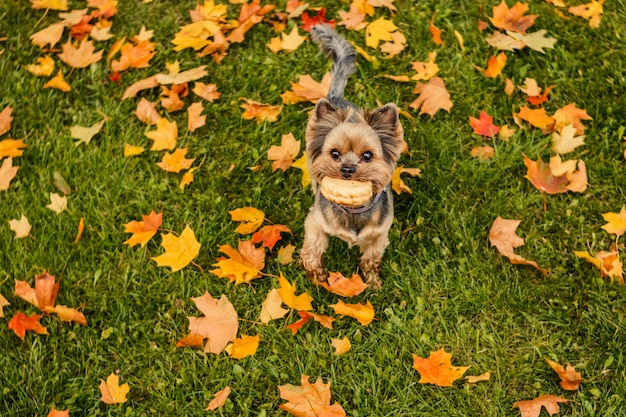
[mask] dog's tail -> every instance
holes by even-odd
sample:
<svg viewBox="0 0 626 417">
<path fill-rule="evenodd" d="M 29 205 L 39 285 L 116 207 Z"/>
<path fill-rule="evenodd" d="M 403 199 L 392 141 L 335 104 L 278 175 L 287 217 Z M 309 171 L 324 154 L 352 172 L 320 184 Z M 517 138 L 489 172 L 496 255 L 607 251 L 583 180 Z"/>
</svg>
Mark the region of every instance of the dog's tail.
<svg viewBox="0 0 626 417">
<path fill-rule="evenodd" d="M 332 80 L 327 99 L 332 103 L 337 104 L 342 104 L 346 103 L 343 97 L 348 78 L 356 71 L 356 52 L 353 46 L 342 36 L 337 33 L 333 28 L 326 24 L 316 24 L 311 31 L 311 37 L 313 41 L 319 45 L 321 49 L 325 54 L 333 59 L 333 65 L 331 71 Z"/>
</svg>

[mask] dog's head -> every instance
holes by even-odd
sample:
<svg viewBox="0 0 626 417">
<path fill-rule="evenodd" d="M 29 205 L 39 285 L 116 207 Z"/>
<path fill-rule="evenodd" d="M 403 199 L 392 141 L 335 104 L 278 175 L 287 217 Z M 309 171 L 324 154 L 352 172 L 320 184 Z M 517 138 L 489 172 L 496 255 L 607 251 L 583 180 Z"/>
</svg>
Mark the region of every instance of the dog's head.
<svg viewBox="0 0 626 417">
<path fill-rule="evenodd" d="M 388 185 L 391 180 L 397 161 L 404 146 L 403 129 L 399 120 L 397 107 L 393 104 L 388 104 L 376 109 L 363 112 L 350 107 L 339 107 L 324 99 L 320 99 L 307 125 L 306 140 L 306 151 L 312 181 L 319 184 L 324 177 L 372 182 L 374 195 L 378 193 Z"/>
</svg>

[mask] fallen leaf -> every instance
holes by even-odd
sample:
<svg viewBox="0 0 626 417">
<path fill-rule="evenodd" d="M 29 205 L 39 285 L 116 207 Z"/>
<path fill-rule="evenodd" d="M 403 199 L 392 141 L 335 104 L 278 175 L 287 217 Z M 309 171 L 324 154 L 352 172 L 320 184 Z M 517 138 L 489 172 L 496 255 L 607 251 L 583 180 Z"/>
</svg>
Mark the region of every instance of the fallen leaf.
<svg viewBox="0 0 626 417">
<path fill-rule="evenodd" d="M 495 31 L 491 36 L 485 39 L 488 44 L 495 48 L 500 50 L 511 51 L 519 50 L 525 48 L 526 44 L 519 40 L 515 39 L 511 36 L 503 33 L 499 31 Z"/>
<path fill-rule="evenodd" d="M 501 73 L 507 62 L 507 58 L 504 52 L 502 52 L 496 56 L 491 56 L 488 62 L 487 67 L 484 72 L 487 77 L 494 78 L 498 77 Z"/>
<path fill-rule="evenodd" d="M 320 376 L 313 385 L 310 383 L 307 375 L 301 375 L 301 386 L 295 386 L 291 384 L 279 385 L 280 398 L 287 401 L 287 403 L 281 404 L 279 408 L 297 417 L 320 417 L 324 416 L 331 417 L 339 417 L 346 416 L 344 409 L 337 403 L 330 405 L 331 400 L 330 383 L 324 384 Z"/>
<path fill-rule="evenodd" d="M 3 308 L 11 304 L 1 293 L 0 295 L 0 318 L 3 317 L 4 317 L 4 313 Z"/>
<path fill-rule="evenodd" d="M 279 248 L 277 252 L 276 259 L 281 265 L 286 265 L 292 262 L 293 262 L 293 254 L 295 250 L 296 249 L 294 245 L 289 244 L 285 246 L 280 248 Z"/>
<path fill-rule="evenodd" d="M 19 168 L 19 167 L 12 165 L 13 161 L 12 157 L 10 157 L 5 159 L 0 167 L 0 191 L 4 191 L 8 190 L 10 183 L 15 177 Z"/>
<path fill-rule="evenodd" d="M 59 194 L 50 192 L 50 204 L 46 205 L 46 209 L 47 208 L 53 211 L 58 214 L 59 214 L 67 209 L 67 196 L 60 196 Z"/>
<path fill-rule="evenodd" d="M 407 40 L 405 36 L 401 32 L 397 31 L 392 33 L 391 34 L 391 42 L 385 42 L 380 46 L 380 50 L 384 53 L 388 54 L 388 58 L 391 58 L 397 55 L 405 49 Z"/>
<path fill-rule="evenodd" d="M 123 243 L 132 246 L 139 244 L 143 247 L 156 233 L 162 223 L 162 213 L 156 214 L 153 209 L 148 215 L 142 215 L 142 220 L 138 221 L 134 220 L 124 225 L 125 227 L 125 232 L 134 234 L 130 238 Z"/>
<path fill-rule="evenodd" d="M 65 27 L 63 23 L 54 23 L 39 31 L 30 36 L 31 41 L 33 45 L 37 46 L 43 49 L 47 45 L 51 48 L 53 47 L 61 40 Z"/>
<path fill-rule="evenodd" d="M 619 253 L 616 251 L 601 251 L 592 256 L 587 251 L 574 251 L 575 255 L 588 261 L 598 268 L 601 272 L 602 277 L 608 276 L 612 282 L 616 279 L 623 284 L 624 282 L 622 264 L 619 259 Z"/>
<path fill-rule="evenodd" d="M 410 78 L 413 80 L 419 81 L 423 80 L 426 81 L 430 79 L 436 75 L 439 71 L 439 66 L 434 62 L 436 58 L 437 54 L 435 51 L 429 53 L 429 60 L 426 62 L 411 62 L 412 68 L 418 73 Z"/>
<path fill-rule="evenodd" d="M 228 344 L 236 339 L 238 328 L 238 315 L 232 304 L 228 299 L 226 295 L 222 294 L 219 299 L 214 298 L 206 291 L 201 297 L 191 298 L 197 307 L 204 315 L 204 317 L 188 317 L 190 334 L 196 334 L 208 339 L 204 351 L 210 353 L 218 354 L 224 350 Z"/>
<path fill-rule="evenodd" d="M 470 115 L 469 120 L 470 126 L 474 129 L 473 133 L 480 135 L 484 137 L 492 138 L 500 131 L 500 127 L 493 124 L 493 118 L 482 110 L 478 120 Z"/>
<path fill-rule="evenodd" d="M 475 157 L 485 161 L 493 157 L 495 153 L 495 151 L 493 147 L 489 146 L 482 146 L 478 147 L 475 147 L 471 149 L 470 153 L 472 157 Z"/>
<path fill-rule="evenodd" d="M 332 352 L 336 355 L 340 355 L 347 352 L 351 349 L 351 344 L 350 340 L 346 337 L 342 338 L 344 339 L 337 339 L 331 338 L 331 344 L 335 350 Z"/>
<path fill-rule="evenodd" d="M 576 129 L 576 134 L 581 135 L 584 133 L 585 127 L 580 120 L 593 120 L 593 118 L 587 114 L 586 110 L 577 108 L 575 103 L 571 103 L 555 111 L 553 116 L 554 122 L 554 130 L 560 131 L 564 126 L 571 125 Z"/>
<path fill-rule="evenodd" d="M 56 410 L 53 406 L 47 416 L 48 417 L 69 417 L 69 409 L 65 410 Z"/>
<path fill-rule="evenodd" d="M 223 407 L 227 399 L 231 392 L 231 388 L 228 386 L 223 389 L 219 391 L 214 394 L 214 398 L 210 401 L 205 411 L 210 411 L 218 409 Z"/>
<path fill-rule="evenodd" d="M 552 150 L 559 154 L 564 154 L 569 153 L 573 151 L 580 146 L 584 145 L 585 135 L 576 136 L 576 128 L 571 125 L 567 125 L 562 128 L 560 132 L 554 131 L 552 135 Z"/>
<path fill-rule="evenodd" d="M 56 305 L 54 306 L 48 306 L 43 309 L 44 312 L 48 314 L 54 313 L 58 315 L 61 320 L 67 322 L 76 322 L 86 327 L 87 323 L 85 316 L 80 312 L 78 310 L 61 305 Z"/>
<path fill-rule="evenodd" d="M 603 218 L 608 223 L 604 225 L 603 224 L 602 229 L 606 231 L 610 234 L 614 234 L 618 237 L 622 235 L 626 232 L 626 206 L 622 206 L 622 207 L 619 213 L 610 212 L 602 214 Z"/>
<path fill-rule="evenodd" d="M 247 120 L 256 119 L 258 123 L 265 121 L 269 122 L 273 122 L 277 120 L 278 116 L 282 112 L 282 107 L 261 103 L 250 99 L 246 99 L 246 103 L 239 106 L 245 110 L 241 117 Z"/>
<path fill-rule="evenodd" d="M 420 176 L 421 172 L 420 168 L 405 168 L 401 165 L 396 167 L 393 174 L 391 183 L 392 185 L 392 189 L 398 194 L 405 192 L 411 194 L 412 190 L 407 186 L 401 178 L 401 174 L 405 173 L 410 175 L 414 177 Z"/>
<path fill-rule="evenodd" d="M 280 286 L 278 292 L 284 304 L 293 309 L 299 311 L 309 311 L 313 310 L 311 303 L 314 299 L 306 292 L 296 296 L 295 294 L 297 290 L 296 284 L 290 284 L 288 280 L 283 275 L 281 271 L 279 278 L 278 278 Z"/>
<path fill-rule="evenodd" d="M 398 30 L 397 26 L 390 20 L 385 19 L 384 17 L 381 17 L 376 20 L 368 24 L 365 31 L 366 43 L 367 46 L 373 48 L 378 48 L 380 41 L 392 41 L 392 37 L 391 33 Z"/>
<path fill-rule="evenodd" d="M 208 75 L 208 73 L 206 70 L 206 65 L 201 66 L 185 71 L 172 74 L 156 74 L 156 80 L 160 85 L 181 84 L 197 80 L 204 77 Z"/>
<path fill-rule="evenodd" d="M 332 323 L 336 320 L 329 316 L 317 314 L 305 311 L 299 311 L 297 312 L 301 319 L 295 322 L 290 325 L 286 326 L 288 328 L 292 331 L 292 335 L 296 335 L 297 331 L 312 319 L 318 322 L 323 326 L 327 328 L 332 330 L 333 328 Z"/>
<path fill-rule="evenodd" d="M 258 243 L 262 243 L 262 246 L 267 248 L 271 251 L 277 242 L 277 241 L 281 239 L 281 233 L 291 233 L 291 230 L 287 226 L 283 225 L 271 225 L 265 226 L 260 229 L 253 234 L 251 238 L 252 243 L 256 244 Z"/>
<path fill-rule="evenodd" d="M 154 142 L 150 150 L 154 151 L 167 150 L 172 150 L 176 147 L 178 135 L 178 129 L 176 121 L 170 121 L 162 117 L 156 124 L 156 130 L 150 131 L 145 133 L 146 136 L 154 141 Z"/>
<path fill-rule="evenodd" d="M 78 126 L 74 126 L 70 127 L 70 133 L 71 137 L 79 140 L 75 143 L 76 147 L 82 143 L 88 145 L 94 136 L 100 132 L 106 120 L 103 120 L 89 127 Z"/>
<path fill-rule="evenodd" d="M 124 157 L 127 157 L 136 156 L 144 152 L 145 148 L 144 147 L 127 144 L 126 143 L 123 152 Z"/>
<path fill-rule="evenodd" d="M 444 347 L 439 350 L 431 353 L 428 358 L 423 358 L 413 353 L 413 368 L 420 373 L 419 383 L 428 384 L 432 384 L 443 387 L 449 387 L 453 386 L 453 382 L 462 377 L 469 367 L 457 367 L 451 365 L 451 354 L 445 352 Z"/>
<path fill-rule="evenodd" d="M 46 77 L 51 75 L 54 69 L 54 61 L 48 54 L 43 57 L 38 57 L 36 60 L 36 64 L 30 64 L 26 66 L 26 69 L 34 75 L 37 76 L 46 76 Z"/>
<path fill-rule="evenodd" d="M 64 11 L 68 9 L 68 0 L 30 0 L 33 9 L 46 9 Z"/>
<path fill-rule="evenodd" d="M 547 32 L 544 28 L 538 31 L 528 34 L 519 33 L 511 32 L 506 33 L 514 40 L 522 43 L 530 48 L 543 54 L 545 54 L 544 48 L 553 49 L 557 39 L 550 37 L 545 36 Z"/>
<path fill-rule="evenodd" d="M 551 416 L 559 413 L 560 409 L 559 403 L 566 403 L 570 401 L 564 398 L 552 395 L 542 395 L 532 400 L 517 401 L 513 404 L 513 408 L 519 408 L 522 417 L 537 417 L 540 415 L 542 407 L 545 407 L 547 412 Z"/>
<path fill-rule="evenodd" d="M 312 27 L 318 24 L 322 23 L 327 24 L 334 28 L 336 24 L 336 20 L 329 20 L 325 18 L 326 8 L 320 8 L 315 16 L 309 16 L 309 14 L 305 12 L 302 13 L 301 17 L 303 24 L 302 26 L 305 31 L 310 32 Z"/>
<path fill-rule="evenodd" d="M 221 93 L 217 91 L 217 86 L 214 84 L 205 84 L 201 82 L 196 82 L 192 91 L 193 93 L 206 100 L 212 102 L 219 98 L 221 95 Z"/>
<path fill-rule="evenodd" d="M 536 262 L 524 259 L 524 258 L 514 253 L 514 249 L 524 245 L 524 240 L 516 234 L 516 229 L 522 221 L 518 220 L 502 219 L 499 215 L 492 225 L 489 234 L 489 239 L 491 246 L 495 246 L 500 254 L 510 259 L 513 264 L 529 265 L 534 267 L 545 274 L 547 271 L 539 267 Z"/>
<path fill-rule="evenodd" d="M 267 45 L 274 54 L 282 50 L 290 52 L 294 51 L 306 40 L 306 36 L 300 36 L 298 32 L 298 27 L 294 26 L 289 34 L 281 33 L 281 36 L 276 38 L 272 38 L 273 43 Z"/>
<path fill-rule="evenodd" d="M 320 285 L 332 293 L 345 297 L 352 297 L 360 294 L 369 286 L 363 282 L 363 280 L 359 274 L 353 274 L 351 278 L 346 278 L 339 272 L 329 272 L 327 282 L 320 282 Z"/>
<path fill-rule="evenodd" d="M 573 391 L 577 390 L 579 386 L 582 381 L 581 373 L 576 371 L 574 367 L 570 366 L 569 364 L 564 367 L 558 363 L 547 358 L 544 358 L 548 364 L 557 374 L 561 380 L 560 384 L 562 388 L 569 391 Z"/>
<path fill-rule="evenodd" d="M 23 342 L 25 337 L 26 331 L 33 331 L 38 334 L 42 334 L 46 335 L 49 334 L 46 328 L 40 324 L 38 320 L 42 317 L 41 315 L 33 314 L 27 317 L 22 311 L 18 311 L 10 320 L 8 324 L 8 328 L 13 331 Z"/>
<path fill-rule="evenodd" d="M 135 114 L 139 120 L 149 125 L 155 125 L 158 121 L 162 119 L 156 110 L 157 102 L 151 102 L 146 99 L 142 97 L 138 104 L 136 109 Z"/>
<path fill-rule="evenodd" d="M 2 135 L 10 130 L 13 118 L 12 116 L 13 108 L 9 106 L 6 106 L 0 113 L 0 135 Z"/>
<path fill-rule="evenodd" d="M 102 59 L 103 50 L 96 52 L 92 41 L 86 40 L 81 41 L 78 47 L 73 46 L 69 39 L 68 42 L 62 45 L 63 52 L 57 56 L 68 65 L 74 68 L 84 68 Z"/>
<path fill-rule="evenodd" d="M 228 245 L 223 245 L 218 250 L 231 258 L 219 258 L 217 263 L 213 265 L 219 268 L 211 271 L 211 272 L 220 277 L 227 278 L 236 284 L 247 283 L 254 279 L 261 277 L 261 271 L 265 265 L 265 252 L 264 248 L 256 248 L 254 244 L 250 241 L 239 241 L 237 250 Z"/>
<path fill-rule="evenodd" d="M 125 403 L 127 400 L 126 396 L 129 392 L 129 385 L 126 383 L 119 385 L 119 377 L 113 373 L 110 374 L 105 381 L 101 379 L 99 388 L 101 393 L 101 401 L 107 404 L 116 404 Z"/>
<path fill-rule="evenodd" d="M 189 169 L 195 160 L 195 158 L 190 158 L 192 159 L 185 158 L 187 152 L 187 148 L 179 148 L 172 153 L 166 152 L 163 156 L 162 161 L 157 163 L 160 168 L 167 172 L 173 172 L 177 173 L 183 170 Z"/>
<path fill-rule="evenodd" d="M 235 230 L 236 233 L 245 234 L 249 234 L 255 232 L 260 227 L 264 220 L 265 216 L 264 212 L 253 207 L 244 207 L 229 211 L 232 221 L 242 222 Z"/>
<path fill-rule="evenodd" d="M 519 113 L 513 115 L 517 117 L 528 122 L 533 126 L 541 129 L 545 131 L 551 130 L 555 123 L 555 119 L 547 114 L 545 109 L 542 108 L 538 109 L 531 109 L 526 106 L 521 106 Z"/>
<path fill-rule="evenodd" d="M 303 156 L 293 162 L 291 166 L 298 169 L 302 170 L 302 174 L 301 183 L 303 188 L 305 188 L 311 184 L 311 179 L 306 158 L 306 154 L 303 154 Z"/>
<path fill-rule="evenodd" d="M 430 31 L 433 42 L 437 45 L 443 45 L 444 43 L 442 39 L 441 40 L 441 35 L 442 31 L 438 28 L 431 22 L 429 25 L 429 31 Z"/>
<path fill-rule="evenodd" d="M 122 100 L 130 98 L 134 98 L 139 92 L 146 89 L 150 89 L 159 86 L 156 75 L 140 80 L 134 83 L 125 90 L 122 96 Z"/>
<path fill-rule="evenodd" d="M 262 304 L 262 307 L 259 318 L 260 321 L 265 324 L 269 323 L 269 321 L 282 318 L 290 311 L 290 310 L 282 308 L 282 299 L 277 288 L 272 288 L 268 293 L 267 297 Z"/>
<path fill-rule="evenodd" d="M 15 279 L 15 295 L 32 304 L 44 312 L 45 307 L 54 307 L 61 283 L 55 282 L 56 278 L 45 270 L 41 275 L 35 277 L 35 285 L 33 289 L 27 282 Z"/>
<path fill-rule="evenodd" d="M 521 33 L 525 33 L 527 29 L 533 25 L 538 15 L 524 15 L 529 9 L 528 4 L 518 2 L 511 8 L 509 8 L 504 0 L 500 4 L 492 8 L 493 18 L 488 18 L 494 26 L 500 29 Z"/>
<path fill-rule="evenodd" d="M 593 0 L 588 3 L 570 7 L 567 11 L 572 14 L 583 18 L 589 20 L 590 27 L 594 28 L 598 28 L 600 24 L 603 11 L 603 6 L 604 0 Z"/>
<path fill-rule="evenodd" d="M 14 238 L 17 239 L 24 238 L 30 235 L 31 226 L 28 220 L 24 214 L 22 214 L 19 220 L 15 219 L 9 220 L 9 225 L 11 230 L 15 232 Z"/>
<path fill-rule="evenodd" d="M 373 307 L 369 301 L 366 302 L 366 304 L 345 304 L 342 300 L 338 300 L 336 304 L 329 306 L 334 309 L 335 313 L 341 315 L 351 317 L 357 320 L 361 325 L 365 326 L 369 324 L 373 321 L 375 313 Z"/>
<path fill-rule="evenodd" d="M 66 82 L 64 78 L 61 70 L 60 69 L 56 76 L 51 79 L 43 85 L 43 88 L 54 88 L 59 90 L 63 92 L 67 92 L 71 91 L 71 86 Z"/>
<path fill-rule="evenodd" d="M 180 188 L 182 192 L 186 186 L 187 185 L 194 181 L 194 172 L 200 167 L 198 166 L 191 168 L 185 172 L 179 184 L 179 188 Z"/>
<path fill-rule="evenodd" d="M 204 110 L 201 102 L 195 102 L 188 107 L 188 130 L 192 132 L 206 124 L 206 115 L 200 115 Z"/>
<path fill-rule="evenodd" d="M 479 382 L 489 381 L 490 379 L 490 372 L 488 371 L 480 375 L 474 376 L 467 376 L 463 379 L 467 380 L 467 382 L 471 384 Z"/>
<path fill-rule="evenodd" d="M 280 146 L 274 145 L 271 146 L 267 153 L 268 159 L 274 161 L 272 164 L 272 171 L 279 169 L 286 171 L 293 163 L 300 151 L 300 141 L 295 139 L 292 133 L 290 133 L 282 136 Z"/>
<path fill-rule="evenodd" d="M 175 272 L 183 268 L 193 261 L 194 258 L 198 255 L 201 245 L 196 239 L 195 235 L 192 229 L 187 225 L 181 234 L 177 238 L 173 233 L 162 234 L 162 245 L 166 252 L 156 257 L 150 258 L 156 262 L 158 266 L 169 266 Z"/>
<path fill-rule="evenodd" d="M 254 355 L 257 350 L 260 339 L 259 335 L 253 336 L 242 335 L 241 338 L 237 338 L 230 344 L 226 346 L 225 350 L 229 355 L 231 357 L 235 359 L 242 359 L 246 357 Z"/>
<path fill-rule="evenodd" d="M 449 112 L 453 104 L 450 100 L 450 96 L 442 79 L 438 77 L 433 77 L 426 83 L 417 83 L 413 93 L 419 94 L 419 97 L 408 106 L 416 110 L 420 110 L 419 115 L 426 113 L 432 117 L 441 109 L 445 110 Z"/>
<path fill-rule="evenodd" d="M 337 24 L 341 26 L 345 26 L 346 29 L 359 31 L 365 28 L 369 24 L 365 20 L 366 14 L 360 11 L 358 6 L 353 3 L 350 4 L 350 8 L 348 12 L 340 10 L 338 13 L 341 19 Z"/>
</svg>

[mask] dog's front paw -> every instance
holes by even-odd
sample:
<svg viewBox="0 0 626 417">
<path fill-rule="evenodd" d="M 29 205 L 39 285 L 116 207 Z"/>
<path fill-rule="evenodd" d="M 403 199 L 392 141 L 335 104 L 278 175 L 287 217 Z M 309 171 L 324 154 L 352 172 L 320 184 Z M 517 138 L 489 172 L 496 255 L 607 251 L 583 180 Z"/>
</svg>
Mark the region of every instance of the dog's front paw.
<svg viewBox="0 0 626 417">
<path fill-rule="evenodd" d="M 382 288 L 382 281 L 377 271 L 370 271 L 366 273 L 365 274 L 365 281 L 371 289 L 376 290 L 378 290 Z"/>
<path fill-rule="evenodd" d="M 321 262 L 317 259 L 313 259 L 307 256 L 301 255 L 299 259 L 300 265 L 305 269 L 305 273 L 314 284 L 317 284 L 321 282 L 325 282 L 327 279 L 327 273 Z"/>
</svg>

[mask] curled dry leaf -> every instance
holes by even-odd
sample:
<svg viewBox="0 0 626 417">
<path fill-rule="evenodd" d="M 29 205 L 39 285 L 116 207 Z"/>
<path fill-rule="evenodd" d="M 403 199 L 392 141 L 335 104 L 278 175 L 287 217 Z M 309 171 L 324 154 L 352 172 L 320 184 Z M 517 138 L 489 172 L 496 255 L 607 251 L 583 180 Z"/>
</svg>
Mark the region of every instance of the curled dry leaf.
<svg viewBox="0 0 626 417">
<path fill-rule="evenodd" d="M 373 321 L 375 313 L 373 307 L 369 301 L 366 302 L 366 304 L 350 304 L 344 303 L 341 299 L 335 304 L 329 306 L 334 309 L 335 313 L 341 315 L 351 317 L 357 320 L 360 324 L 364 326 L 369 324 Z"/>
<path fill-rule="evenodd" d="M 582 381 L 581 373 L 576 371 L 575 368 L 568 364 L 564 367 L 558 363 L 547 358 L 544 358 L 548 364 L 557 374 L 561 380 L 560 383 L 561 387 L 566 390 L 573 391 L 577 390 L 579 386 Z"/>
<path fill-rule="evenodd" d="M 498 215 L 491 228 L 489 234 L 489 238 L 491 246 L 495 246 L 500 254 L 510 259 L 513 264 L 529 265 L 534 267 L 545 274 L 548 271 L 539 267 L 535 261 L 527 260 L 520 256 L 514 253 L 514 249 L 523 245 L 525 240 L 521 238 L 515 232 L 521 221 L 516 220 L 503 219 Z"/>
</svg>

